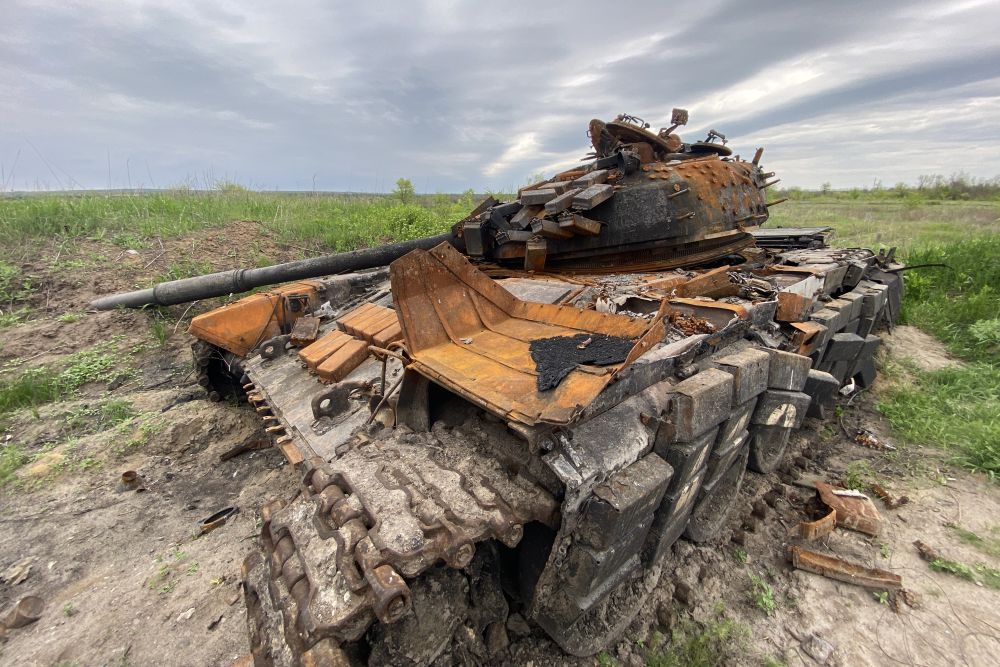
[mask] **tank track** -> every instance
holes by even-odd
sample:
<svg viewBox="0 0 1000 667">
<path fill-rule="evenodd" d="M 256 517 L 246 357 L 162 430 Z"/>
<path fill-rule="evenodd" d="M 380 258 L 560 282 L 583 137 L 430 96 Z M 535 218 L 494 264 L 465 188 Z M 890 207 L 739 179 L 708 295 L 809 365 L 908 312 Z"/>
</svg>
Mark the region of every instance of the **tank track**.
<svg viewBox="0 0 1000 667">
<path fill-rule="evenodd" d="M 249 557 L 244 566 L 252 652 L 257 664 L 292 665 L 320 645 L 327 654 L 343 643 L 360 643 L 375 619 L 388 628 L 410 614 L 418 596 L 406 582 L 444 563 L 444 569 L 454 572 L 470 567 L 480 543 L 492 540 L 512 548 L 521 540 L 525 523 L 557 524 L 559 506 L 548 490 L 517 464 L 517 441 L 503 434 L 503 425 L 476 422 L 451 428 L 440 423 L 429 433 L 415 433 L 396 427 L 387 438 L 373 438 L 360 432 L 337 460 L 328 463 L 318 459 L 305 462 L 302 490 L 290 501 L 272 503 L 265 508 L 261 542 L 263 558 Z"/>
</svg>

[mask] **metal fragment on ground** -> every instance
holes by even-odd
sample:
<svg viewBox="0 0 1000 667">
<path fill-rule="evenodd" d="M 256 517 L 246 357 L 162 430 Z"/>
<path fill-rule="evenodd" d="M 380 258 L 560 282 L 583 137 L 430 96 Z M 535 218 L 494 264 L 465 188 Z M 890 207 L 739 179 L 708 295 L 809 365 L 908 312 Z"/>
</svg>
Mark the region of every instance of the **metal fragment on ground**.
<svg viewBox="0 0 1000 667">
<path fill-rule="evenodd" d="M 837 514 L 836 510 L 831 510 L 827 515 L 819 519 L 812 521 L 804 521 L 795 526 L 791 532 L 795 536 L 807 540 L 812 541 L 828 535 L 833 531 L 837 524 Z"/>
<path fill-rule="evenodd" d="M 815 486 L 823 503 L 832 509 L 836 510 L 837 525 L 873 536 L 877 536 L 881 530 L 883 520 L 874 504 L 867 496 L 854 490 L 837 488 L 822 482 L 816 482 Z"/>
<path fill-rule="evenodd" d="M 787 552 L 788 559 L 796 568 L 840 581 L 868 588 L 888 591 L 897 590 L 902 587 L 902 580 L 900 576 L 887 571 L 875 568 L 870 568 L 833 556 L 828 555 L 794 546 L 789 546 Z"/>
<path fill-rule="evenodd" d="M 238 508 L 231 506 L 222 509 L 199 522 L 199 527 L 201 534 L 206 534 L 224 525 L 232 516 L 238 512 Z"/>
<path fill-rule="evenodd" d="M 872 492 L 885 504 L 888 509 L 895 509 L 905 504 L 909 503 L 910 499 L 907 495 L 897 496 L 893 496 L 885 487 L 877 483 L 871 485 Z"/>
</svg>

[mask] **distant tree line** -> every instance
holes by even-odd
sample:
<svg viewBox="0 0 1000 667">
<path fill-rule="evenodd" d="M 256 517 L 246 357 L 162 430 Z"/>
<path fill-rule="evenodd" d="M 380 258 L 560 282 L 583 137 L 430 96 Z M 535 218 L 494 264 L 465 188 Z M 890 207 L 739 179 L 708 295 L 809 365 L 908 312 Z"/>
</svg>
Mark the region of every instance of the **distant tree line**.
<svg viewBox="0 0 1000 667">
<path fill-rule="evenodd" d="M 900 182 L 888 188 L 877 178 L 871 187 L 844 189 L 833 189 L 829 183 L 825 183 L 817 190 L 810 190 L 797 187 L 791 187 L 776 191 L 774 196 L 785 197 L 795 200 L 816 198 L 901 200 L 905 202 L 914 203 L 930 200 L 951 200 L 955 201 L 976 200 L 1000 200 L 1000 176 L 987 179 L 974 177 L 963 172 L 959 172 L 947 177 L 939 174 L 920 176 L 915 185 Z"/>
</svg>

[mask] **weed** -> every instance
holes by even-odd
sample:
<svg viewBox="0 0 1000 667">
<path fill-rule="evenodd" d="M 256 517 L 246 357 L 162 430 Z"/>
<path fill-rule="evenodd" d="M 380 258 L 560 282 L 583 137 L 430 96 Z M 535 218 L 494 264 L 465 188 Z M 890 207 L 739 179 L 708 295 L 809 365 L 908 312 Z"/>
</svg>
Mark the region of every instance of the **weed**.
<svg viewBox="0 0 1000 667">
<path fill-rule="evenodd" d="M 880 547 L 880 554 L 883 559 L 889 559 L 892 554 L 892 550 L 889 544 L 885 543 L 881 543 L 879 549 Z"/>
<path fill-rule="evenodd" d="M 71 617 L 77 614 L 79 612 L 71 602 L 67 602 L 63 607 L 63 612 L 66 617 Z"/>
<path fill-rule="evenodd" d="M 1000 324 L 997 320 L 997 314 L 1000 310 L 1000 267 L 995 260 L 1000 254 L 1000 237 L 993 235 L 915 249 L 905 255 L 910 265 L 932 263 L 946 264 L 948 268 L 934 268 L 906 272 L 907 297 L 904 301 L 902 316 L 906 322 L 916 324 L 932 333 L 946 344 L 953 353 L 971 362 L 996 362 L 1000 356 L 997 346 Z"/>
<path fill-rule="evenodd" d="M 0 303 L 7 305 L 11 305 L 28 297 L 33 290 L 33 285 L 30 278 L 23 276 L 18 268 L 0 261 Z"/>
<path fill-rule="evenodd" d="M 984 471 L 993 477 L 1000 473 L 1000 424 L 994 416 L 1000 412 L 1000 298 L 1000 264 L 994 260 L 1000 255 L 1000 236 L 992 234 L 982 237 L 974 235 L 964 240 L 910 249 L 904 258 L 910 265 L 940 263 L 948 267 L 906 272 L 905 277 L 907 292 L 902 311 L 902 321 L 917 325 L 941 339 L 952 353 L 968 362 L 963 366 L 935 371 L 913 370 L 911 382 L 894 387 L 884 395 L 878 407 L 898 432 L 912 442 L 937 445 L 953 452 L 953 461 L 970 468 Z"/>
<path fill-rule="evenodd" d="M 137 414 L 132 404 L 126 400 L 117 399 L 101 404 L 100 411 L 101 424 L 106 427 L 112 427 L 127 421 L 133 418 Z"/>
<path fill-rule="evenodd" d="M 760 577 L 754 574 L 750 574 L 751 588 L 748 595 L 750 600 L 756 607 L 770 616 L 777 610 L 777 603 L 773 588 Z"/>
<path fill-rule="evenodd" d="M 190 564 L 186 570 L 186 574 L 189 576 L 196 574 L 199 570 L 199 565 L 197 562 Z"/>
<path fill-rule="evenodd" d="M 877 477 L 869 462 L 865 460 L 857 460 L 850 463 L 846 468 L 843 477 L 843 482 L 846 488 L 857 490 L 863 490 L 869 487 L 872 483 L 876 481 Z"/>
<path fill-rule="evenodd" d="M 61 372 L 45 367 L 28 368 L 16 377 L 0 377 L 0 416 L 28 407 L 38 419 L 38 406 L 71 396 L 80 387 L 93 382 L 108 382 L 135 377 L 134 369 L 121 367 L 130 356 L 112 352 L 117 341 L 113 340 L 76 353 L 63 360 L 64 368 Z"/>
<path fill-rule="evenodd" d="M 978 563 L 974 568 L 976 572 L 980 575 L 984 584 L 989 587 L 995 589 L 1000 589 L 1000 570 L 991 566 L 982 563 Z"/>
<path fill-rule="evenodd" d="M 983 470 L 993 477 L 1000 473 L 1000 421 L 995 418 L 1000 412 L 1000 364 L 978 362 L 959 367 L 930 372 L 914 370 L 912 382 L 891 387 L 882 397 L 877 407 L 888 419 L 893 428 L 911 442 L 936 445 L 952 452 L 952 461 L 975 470 Z"/>
<path fill-rule="evenodd" d="M 934 571 L 948 573 L 966 580 L 1000 590 L 1000 570 L 984 563 L 979 563 L 973 566 L 954 560 L 942 558 L 938 558 L 930 561 L 929 566 Z"/>
<path fill-rule="evenodd" d="M 778 658 L 771 656 L 764 658 L 763 667 L 787 667 L 786 663 L 782 660 Z"/>
<path fill-rule="evenodd" d="M 56 318 L 58 322 L 63 323 L 74 323 L 84 318 L 84 314 L 80 313 L 68 312 L 61 315 Z"/>
<path fill-rule="evenodd" d="M 742 564 L 746 564 L 749 560 L 749 556 L 746 550 L 739 547 L 735 549 L 733 554 L 736 561 Z"/>
<path fill-rule="evenodd" d="M 14 442 L 8 442 L 0 447 L 0 487 L 6 485 L 14 476 L 17 470 L 31 460 L 31 457 L 27 454 Z"/>
<path fill-rule="evenodd" d="M 973 547 L 983 553 L 1000 559 L 1000 538 L 991 536 L 984 538 L 956 524 L 951 523 L 947 524 L 956 534 L 960 541 Z M 997 532 L 995 526 L 991 533 Z"/>
<path fill-rule="evenodd" d="M 17 377 L 12 379 L 4 378 L 0 384 L 0 415 L 25 407 L 35 407 L 54 400 L 60 395 L 59 377 L 57 373 L 45 368 L 33 368 L 24 371 Z"/>
<path fill-rule="evenodd" d="M 111 238 L 120 247 L 146 248 L 151 237 L 174 238 L 210 227 L 220 227 L 234 220 L 257 220 L 281 241 L 311 246 L 315 244 L 342 251 L 379 244 L 391 240 L 402 240 L 441 233 L 463 217 L 478 203 L 476 195 L 470 191 L 460 196 L 423 196 L 408 192 L 402 196 L 370 195 L 308 195 L 254 192 L 241 186 L 211 184 L 214 192 L 197 191 L 187 188 L 163 192 L 109 196 L 97 193 L 68 197 L 54 195 L 15 199 L 0 199 L 0 237 L 11 243 L 40 238 L 74 239 L 82 236 Z M 197 269 L 193 265 L 176 265 L 167 272 L 179 276 Z"/>
<path fill-rule="evenodd" d="M 747 629 L 731 620 L 723 617 L 717 617 L 706 624 L 701 624 L 686 618 L 680 620 L 672 630 L 669 644 L 661 648 L 654 643 L 646 657 L 646 666 L 651 667 L 709 667 L 729 663 L 735 655 L 739 653 L 742 644 L 748 633 Z"/>
<path fill-rule="evenodd" d="M 71 392 L 86 384 L 93 382 L 109 382 L 114 379 L 120 374 L 119 370 L 120 360 L 109 353 L 110 345 L 102 344 L 91 349 L 78 352 L 68 358 L 68 364 L 59 377 L 59 382 L 63 390 L 67 393 Z"/>
<path fill-rule="evenodd" d="M 601 667 L 617 667 L 619 664 L 618 660 L 606 652 L 603 651 L 596 656 L 597 664 Z"/>
<path fill-rule="evenodd" d="M 7 328 L 20 324 L 30 312 L 30 309 L 26 308 L 21 308 L 21 309 L 4 313 L 0 311 L 0 329 Z"/>
<path fill-rule="evenodd" d="M 161 319 L 154 319 L 150 324 L 150 328 L 152 336 L 157 342 L 160 348 L 165 348 L 166 346 L 171 332 L 169 326 Z"/>
<path fill-rule="evenodd" d="M 119 425 L 132 419 L 137 414 L 130 402 L 126 400 L 116 399 L 105 402 L 95 407 L 85 405 L 70 411 L 65 417 L 65 424 L 69 432 L 77 434 L 86 433 L 96 433 Z"/>
<path fill-rule="evenodd" d="M 995 348 L 1000 345 L 1000 318 L 992 318 L 990 319 L 978 320 L 969 326 L 969 333 L 971 337 L 975 342 L 977 346 L 988 348 Z"/>
<path fill-rule="evenodd" d="M 113 240 L 114 244 L 122 248 L 128 249 L 139 250 L 150 248 L 150 243 L 146 238 L 127 232 L 116 235 Z"/>
<path fill-rule="evenodd" d="M 160 275 L 154 282 L 161 282 L 199 276 L 213 272 L 213 268 L 211 264 L 203 261 L 184 260 L 170 264 L 166 273 Z"/>
<path fill-rule="evenodd" d="M 957 561 L 942 558 L 938 558 L 930 561 L 929 565 L 932 570 L 939 572 L 946 572 L 970 581 L 976 581 L 975 574 L 972 568 L 965 564 Z"/>
<path fill-rule="evenodd" d="M 86 457 L 77 464 L 77 468 L 81 471 L 86 471 L 93 468 L 99 468 L 103 466 L 103 461 L 92 457 Z"/>
<path fill-rule="evenodd" d="M 140 448 L 149 442 L 150 438 L 160 431 L 164 425 L 164 420 L 158 413 L 142 413 L 137 419 L 138 423 L 129 438 L 116 448 L 116 453 L 120 456 L 124 456 L 130 450 Z"/>
<path fill-rule="evenodd" d="M 876 600 L 881 604 L 888 606 L 890 601 L 890 596 L 888 591 L 873 591 L 873 595 Z"/>
</svg>

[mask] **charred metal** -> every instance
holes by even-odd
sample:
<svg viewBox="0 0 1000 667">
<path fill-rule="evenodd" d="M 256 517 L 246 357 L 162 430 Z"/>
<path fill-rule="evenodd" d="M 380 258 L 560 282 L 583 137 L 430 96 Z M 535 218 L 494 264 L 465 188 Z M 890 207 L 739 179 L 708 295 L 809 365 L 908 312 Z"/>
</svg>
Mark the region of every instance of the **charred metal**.
<svg viewBox="0 0 1000 667">
<path fill-rule="evenodd" d="M 618 639 L 668 566 L 676 539 L 711 542 L 726 526 L 747 471 L 767 474 L 781 464 L 791 434 L 807 416 L 825 417 L 840 385 L 872 382 L 878 329 L 892 325 L 899 312 L 902 284 L 894 257 L 865 249 L 828 247 L 828 228 L 761 229 L 769 215 L 765 189 L 777 182 L 760 166 L 761 148 L 749 163 L 734 156 L 725 136 L 713 129 L 705 140 L 685 143 L 674 131 L 687 122 L 687 111 L 675 110 L 670 125 L 654 133 L 646 121 L 627 115 L 588 126 L 594 151 L 585 163 L 521 190 L 513 201 L 486 200 L 445 235 L 263 269 L 226 272 L 96 301 L 92 307 L 132 306 L 214 296 L 278 281 L 294 281 L 198 316 L 191 323 L 198 380 L 212 398 L 241 394 L 260 415 L 265 431 L 303 478 L 297 497 L 265 506 L 259 551 L 244 562 L 244 587 L 253 657 L 257 665 L 328 664 L 399 661 L 427 664 L 462 633 L 463 650 L 481 659 L 497 649 L 508 613 L 515 608 L 572 655 L 590 656 Z M 887 585 L 883 573 L 850 568 L 801 549 L 791 553 L 795 566 L 848 580 Z M 830 495 L 838 513 L 798 529 L 806 540 L 829 532 L 854 499 Z"/>
</svg>

